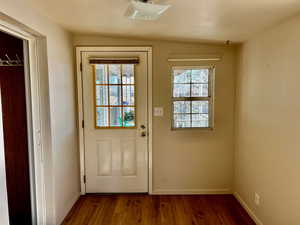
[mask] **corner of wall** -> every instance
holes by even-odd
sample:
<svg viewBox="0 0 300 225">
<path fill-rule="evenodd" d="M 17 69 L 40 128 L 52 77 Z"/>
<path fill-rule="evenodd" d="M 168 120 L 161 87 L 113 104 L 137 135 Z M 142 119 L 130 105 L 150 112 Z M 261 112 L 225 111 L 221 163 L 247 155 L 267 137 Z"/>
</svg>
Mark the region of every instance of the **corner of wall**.
<svg viewBox="0 0 300 225">
<path fill-rule="evenodd" d="M 235 62 L 235 71 L 234 90 L 234 101 L 233 120 L 234 122 L 233 129 L 233 171 L 232 186 L 232 190 L 234 194 L 235 188 L 236 167 L 237 149 L 237 133 L 238 121 L 237 117 L 238 111 L 237 113 L 238 107 L 237 103 L 238 99 L 238 82 L 240 70 L 240 59 L 241 49 L 243 44 L 240 44 L 236 46 L 235 51 L 235 57 L 236 55 Z"/>
<path fill-rule="evenodd" d="M 235 92 L 234 113 L 234 133 L 233 137 L 234 143 L 233 141 L 234 153 L 234 158 L 233 162 L 234 166 L 233 177 L 233 185 L 232 183 L 233 190 L 233 194 L 234 196 L 241 205 L 246 211 L 248 214 L 257 225 L 264 225 L 260 219 L 258 218 L 254 212 L 243 199 L 239 193 L 238 193 L 236 185 L 237 176 L 238 164 L 237 166 L 238 150 L 238 134 L 239 128 L 238 130 L 239 122 L 239 82 L 240 76 L 242 72 L 241 66 L 242 64 L 242 49 L 244 44 L 240 44 L 236 49 L 236 56 L 235 87 Z"/>
<path fill-rule="evenodd" d="M 62 216 L 56 218 L 56 223 L 54 224 L 60 225 L 58 224 L 62 224 L 64 220 L 75 204 L 80 197 L 81 194 L 79 193 L 80 192 L 76 193 L 70 201 L 66 204 L 65 203 L 65 207 L 63 211 L 63 212 L 60 213 Z"/>
<path fill-rule="evenodd" d="M 260 219 L 258 218 L 254 212 L 247 204 L 237 192 L 234 192 L 234 196 L 237 200 L 242 206 L 246 211 L 248 214 L 253 220 L 256 224 L 257 225 L 264 225 Z"/>
</svg>

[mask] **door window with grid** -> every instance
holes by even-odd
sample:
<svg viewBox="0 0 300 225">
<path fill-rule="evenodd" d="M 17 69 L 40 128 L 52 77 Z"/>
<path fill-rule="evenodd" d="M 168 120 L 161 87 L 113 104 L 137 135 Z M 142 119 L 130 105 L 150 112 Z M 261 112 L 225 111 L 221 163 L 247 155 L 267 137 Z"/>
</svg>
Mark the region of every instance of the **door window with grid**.
<svg viewBox="0 0 300 225">
<path fill-rule="evenodd" d="M 95 101 L 95 127 L 99 129 L 100 128 L 135 128 L 135 85 L 134 64 L 93 64 L 94 69 L 94 73 Z"/>
<path fill-rule="evenodd" d="M 172 127 L 173 129 L 186 128 L 212 128 L 213 114 L 212 112 L 213 108 L 213 79 L 214 67 L 174 67 L 172 71 L 172 85 L 173 89 L 172 94 L 172 108 L 173 118 Z"/>
</svg>

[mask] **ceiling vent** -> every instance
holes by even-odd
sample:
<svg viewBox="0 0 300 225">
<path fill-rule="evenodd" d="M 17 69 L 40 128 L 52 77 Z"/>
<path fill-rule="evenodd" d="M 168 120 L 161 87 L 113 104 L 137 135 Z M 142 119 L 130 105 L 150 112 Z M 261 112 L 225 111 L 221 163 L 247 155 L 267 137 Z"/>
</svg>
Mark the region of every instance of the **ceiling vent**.
<svg viewBox="0 0 300 225">
<path fill-rule="evenodd" d="M 152 1 L 146 0 L 131 0 L 130 5 L 126 13 L 126 16 L 131 19 L 142 20 L 156 20 L 172 5 L 162 4 L 157 4 Z"/>
</svg>

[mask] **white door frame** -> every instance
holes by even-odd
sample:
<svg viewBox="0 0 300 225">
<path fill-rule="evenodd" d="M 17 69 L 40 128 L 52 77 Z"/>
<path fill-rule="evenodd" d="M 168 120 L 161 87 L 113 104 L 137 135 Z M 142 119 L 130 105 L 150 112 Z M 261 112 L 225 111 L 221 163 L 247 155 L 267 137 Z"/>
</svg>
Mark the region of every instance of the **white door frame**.
<svg viewBox="0 0 300 225">
<path fill-rule="evenodd" d="M 47 148 L 51 148 L 50 110 L 49 101 L 48 77 L 47 76 L 48 73 L 46 47 L 46 38 L 10 17 L 0 13 L 0 31 L 24 40 L 24 45 L 26 42 L 24 58 L 26 95 L 26 101 L 28 130 L 29 144 L 28 148 L 30 159 L 31 191 L 34 196 L 32 200 L 33 207 L 35 207 L 34 220 L 34 225 L 46 225 L 46 195 L 45 174 L 44 176 L 45 167 L 43 153 L 47 151 Z M 7 201 L 2 203 L 7 205 Z M 0 151 L 3 151 L 2 147 Z"/>
<path fill-rule="evenodd" d="M 1 201 L 0 208 L 0 224 L 5 225 L 9 225 L 9 219 L 8 204 L 5 204 L 8 202 L 7 197 L 7 192 L 6 179 L 5 162 L 5 155 L 3 130 L 2 115 L 2 109 L 1 104 L 2 106 L 1 99 L 1 92 L 0 94 L 0 203 Z M 1 87 L 0 90 L 1 91 Z"/>
<path fill-rule="evenodd" d="M 83 110 L 83 98 L 82 75 L 82 63 L 81 53 L 89 51 L 115 52 L 137 52 L 141 51 L 143 52 L 147 52 L 148 80 L 147 88 L 148 108 L 148 122 L 149 126 L 148 147 L 148 193 L 152 195 L 152 47 L 133 47 L 129 46 L 123 47 L 112 46 L 110 47 L 98 46 L 93 47 L 89 46 L 87 47 L 76 47 L 76 59 L 77 81 L 77 90 L 78 112 L 78 129 L 79 131 L 78 136 L 79 140 L 80 160 L 80 170 L 81 192 L 82 195 L 86 194 L 85 177 L 85 147 L 84 143 Z"/>
</svg>

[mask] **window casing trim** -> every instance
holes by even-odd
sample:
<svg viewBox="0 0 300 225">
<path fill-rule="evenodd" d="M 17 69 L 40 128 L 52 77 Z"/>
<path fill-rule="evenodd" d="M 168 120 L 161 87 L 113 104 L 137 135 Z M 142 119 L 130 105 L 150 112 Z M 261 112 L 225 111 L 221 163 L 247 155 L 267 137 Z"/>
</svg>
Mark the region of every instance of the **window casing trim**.
<svg viewBox="0 0 300 225">
<path fill-rule="evenodd" d="M 171 130 L 197 130 L 210 131 L 214 130 L 214 106 L 215 78 L 215 67 L 214 65 L 212 66 L 172 66 L 171 69 L 171 101 L 172 101 L 171 108 Z M 207 69 L 209 70 L 208 91 L 208 96 L 206 97 L 173 97 L 174 85 L 174 70 L 180 70 L 182 69 Z M 208 112 L 209 120 L 209 126 L 207 127 L 182 127 L 178 128 L 174 126 L 174 102 L 177 101 L 208 101 L 209 103 L 209 114 Z"/>
</svg>

